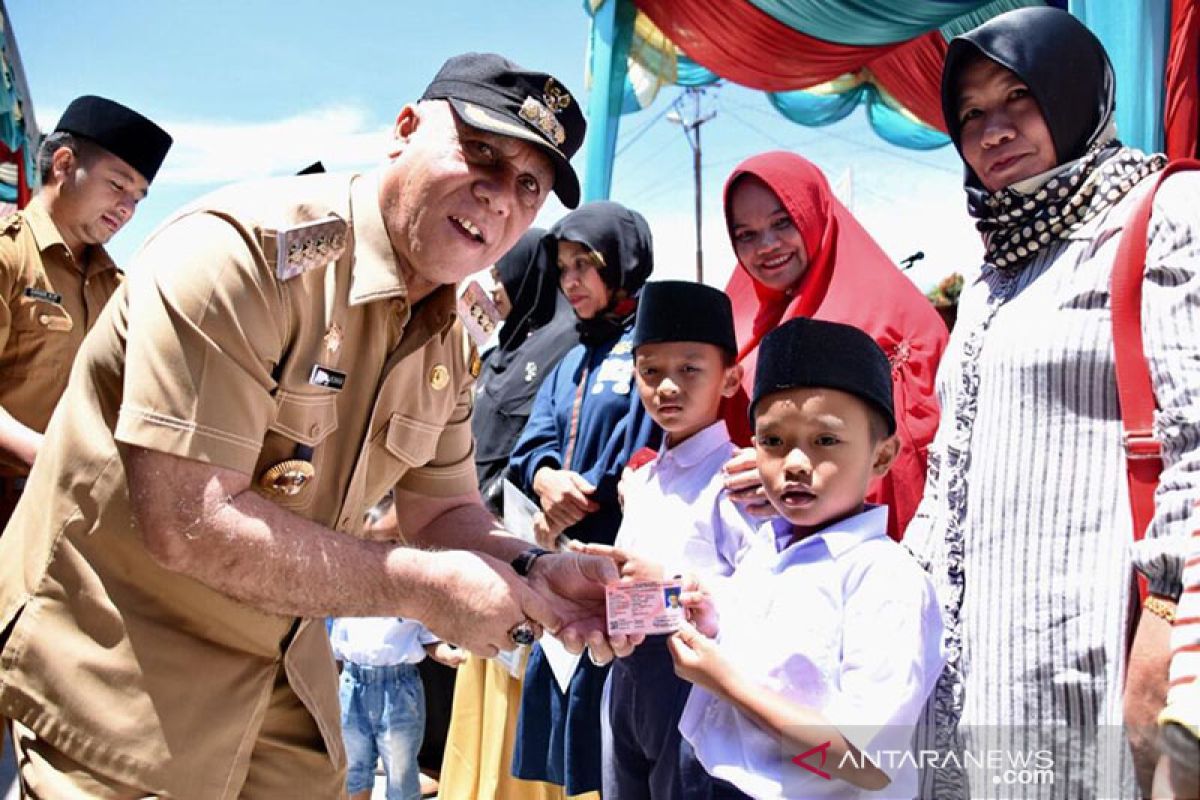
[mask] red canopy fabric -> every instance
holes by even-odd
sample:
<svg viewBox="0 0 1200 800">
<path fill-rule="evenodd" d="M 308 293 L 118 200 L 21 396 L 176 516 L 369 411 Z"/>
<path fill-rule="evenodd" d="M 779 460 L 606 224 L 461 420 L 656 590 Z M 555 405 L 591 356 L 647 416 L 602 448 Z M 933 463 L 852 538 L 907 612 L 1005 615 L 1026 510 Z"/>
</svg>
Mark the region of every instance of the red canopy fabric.
<svg viewBox="0 0 1200 800">
<path fill-rule="evenodd" d="M 781 23 L 744 0 L 634 0 L 638 8 L 692 59 L 720 76 L 749 87 L 767 91 L 785 91 L 808 88 L 867 66 L 885 89 L 925 123 L 945 132 L 940 109 L 940 75 L 946 44 L 938 30 L 898 44 L 868 47 L 833 43 L 808 36 Z"/>
<path fill-rule="evenodd" d="M 1200 156 L 1200 0 L 1172 0 L 1170 42 L 1165 74 L 1164 130 L 1166 154 L 1172 159 Z"/>
<path fill-rule="evenodd" d="M 802 233 L 810 266 L 791 295 L 774 292 L 757 284 L 742 266 L 735 269 L 725 290 L 732 300 L 742 363 L 748 373 L 741 392 L 722 409 L 733 439 L 742 446 L 749 443 L 748 401 L 758 340 L 781 322 L 801 315 L 853 325 L 870 334 L 891 359 L 897 432 L 902 450 L 888 475 L 873 488 L 867 499 L 890 505 L 889 534 L 898 539 L 915 512 L 924 488 L 927 452 L 940 418 L 933 380 L 948 337 L 947 329 L 932 305 L 900 271 L 846 208 L 835 198 L 822 172 L 813 164 L 793 153 L 771 152 L 747 159 L 733 171 L 726 185 L 726 209 L 730 184 L 742 174 L 754 174 L 773 190 Z"/>
</svg>

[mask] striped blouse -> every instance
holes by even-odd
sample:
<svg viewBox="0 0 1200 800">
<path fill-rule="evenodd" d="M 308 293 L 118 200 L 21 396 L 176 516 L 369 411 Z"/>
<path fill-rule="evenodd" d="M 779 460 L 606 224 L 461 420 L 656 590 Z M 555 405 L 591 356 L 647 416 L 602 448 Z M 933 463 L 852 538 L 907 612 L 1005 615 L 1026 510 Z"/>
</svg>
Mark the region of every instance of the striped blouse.
<svg viewBox="0 0 1200 800">
<path fill-rule="evenodd" d="M 1025 748 L 1051 740 L 1056 757 L 1050 783 L 1008 786 L 985 769 L 926 770 L 922 791 L 938 798 L 965 796 L 965 783 L 1000 796 L 1071 798 L 1132 795 L 1132 767 L 1120 728 L 1133 568 L 1147 574 L 1152 591 L 1177 596 L 1200 478 L 1200 174 L 1186 173 L 1167 179 L 1155 198 L 1143 293 L 1144 338 L 1158 404 L 1155 429 L 1163 444 L 1164 463 L 1153 522 L 1141 543 L 1133 544 L 1115 379 L 1109 296 L 1111 266 L 1125 219 L 1146 184 L 1014 274 L 986 268 L 962 296 L 958 321 L 938 376 L 943 419 L 932 447 L 925 496 L 904 542 L 933 573 L 946 622 L 949 663 L 931 704 L 931 734 L 940 746 Z"/>
</svg>

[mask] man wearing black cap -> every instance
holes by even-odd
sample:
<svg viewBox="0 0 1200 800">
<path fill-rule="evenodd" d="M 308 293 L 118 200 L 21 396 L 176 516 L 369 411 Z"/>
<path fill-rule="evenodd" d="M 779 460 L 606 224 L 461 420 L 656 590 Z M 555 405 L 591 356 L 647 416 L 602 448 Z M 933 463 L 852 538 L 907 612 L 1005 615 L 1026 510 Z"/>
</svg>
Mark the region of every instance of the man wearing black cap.
<svg viewBox="0 0 1200 800">
<path fill-rule="evenodd" d="M 121 104 L 94 95 L 74 99 L 39 151 L 38 162 L 43 187 L 27 207 L 0 222 L 0 520 L 5 524 L 21 492 L 51 414 L 65 388 L 72 361 L 86 333 L 121 281 L 119 271 L 102 246 L 131 218 L 171 145 L 171 137 L 154 123 Z"/>
<path fill-rule="evenodd" d="M 335 675 L 321 616 L 399 616 L 419 619 L 444 639 L 488 655 L 547 627 L 579 647 L 585 634 L 603 658 L 630 643 L 601 636 L 602 582 L 616 578 L 611 562 L 573 554 L 538 555 L 501 531 L 479 501 L 472 458 L 470 386 L 478 361 L 454 315 L 455 282 L 497 260 L 529 225 L 552 189 L 570 206 L 578 200 L 578 182 L 567 161 L 583 140 L 584 120 L 576 102 L 555 79 L 491 55 L 470 54 L 447 61 L 421 102 L 400 110 L 387 164 L 369 174 L 295 176 L 233 186 L 195 202 L 152 234 L 83 351 L 64 399 L 72 413 L 57 416 L 0 548 L 0 629 L 9 629 L 0 661 L 0 711 L 12 721 L 23 779 L 41 781 L 47 796 L 87 795 L 280 798 L 340 796 L 346 790 Z M 401 535 L 424 550 L 370 537 L 363 513 L 393 490 Z"/>
</svg>

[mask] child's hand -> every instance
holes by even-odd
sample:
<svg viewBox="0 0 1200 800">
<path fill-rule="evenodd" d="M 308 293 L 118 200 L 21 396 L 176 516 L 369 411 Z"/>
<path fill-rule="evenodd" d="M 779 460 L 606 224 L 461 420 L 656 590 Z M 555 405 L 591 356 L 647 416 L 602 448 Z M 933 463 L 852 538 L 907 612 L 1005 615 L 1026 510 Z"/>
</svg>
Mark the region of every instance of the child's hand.
<svg viewBox="0 0 1200 800">
<path fill-rule="evenodd" d="M 557 549 L 557 539 L 562 530 L 551 524 L 546 516 L 543 512 L 539 512 L 534 515 L 532 526 L 537 544 L 542 548 L 553 551 Z"/>
<path fill-rule="evenodd" d="M 686 610 L 688 621 L 703 635 L 711 638 L 716 636 L 719 631 L 719 616 L 711 595 L 695 575 L 688 575 L 682 581 L 682 591 L 679 600 Z"/>
<path fill-rule="evenodd" d="M 732 676 L 732 667 L 721 654 L 716 643 L 685 621 L 681 625 L 680 629 L 669 638 L 667 644 L 673 660 L 676 674 L 681 678 L 702 687 L 719 696 L 724 696 L 723 683 Z"/>
<path fill-rule="evenodd" d="M 435 642 L 423 646 L 428 656 L 439 663 L 452 668 L 456 668 L 466 661 L 467 655 L 466 651 L 446 642 Z"/>
<path fill-rule="evenodd" d="M 600 507 L 589 497 L 596 489 L 578 473 L 568 470 L 558 470 L 547 467 L 541 467 L 534 476 L 533 487 L 550 527 L 559 532 L 581 521 L 589 514 L 597 511 Z"/>
<path fill-rule="evenodd" d="M 639 581 L 663 581 L 665 572 L 663 567 L 655 562 L 614 546 L 591 543 L 575 543 L 570 547 L 578 552 L 610 558 L 615 562 L 619 569 L 624 582 Z"/>
<path fill-rule="evenodd" d="M 747 512 L 757 517 L 773 517 L 776 512 L 763 491 L 761 477 L 757 467 L 756 453 L 754 448 L 743 448 L 730 459 L 722 468 L 725 475 L 724 486 L 730 498 Z"/>
</svg>

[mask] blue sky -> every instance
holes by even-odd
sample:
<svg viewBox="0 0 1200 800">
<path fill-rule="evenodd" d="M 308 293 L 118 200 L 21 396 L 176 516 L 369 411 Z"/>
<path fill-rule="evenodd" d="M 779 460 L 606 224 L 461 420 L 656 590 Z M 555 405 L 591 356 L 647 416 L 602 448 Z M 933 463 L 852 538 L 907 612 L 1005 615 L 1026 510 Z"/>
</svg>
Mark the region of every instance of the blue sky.
<svg viewBox="0 0 1200 800">
<path fill-rule="evenodd" d="M 243 178 L 290 173 L 320 158 L 331 169 L 365 169 L 381 160 L 390 123 L 404 102 L 417 98 L 444 58 L 468 50 L 490 50 L 557 75 L 582 100 L 589 19 L 578 0 L 508 0 L 420 3 L 402 0 L 179 1 L 125 0 L 103 4 L 76 0 L 5 0 L 41 128 L 51 130 L 63 107 L 78 94 L 93 93 L 115 98 L 154 118 L 176 137 L 176 145 L 134 220 L 109 245 L 118 262 L 126 262 L 144 236 L 176 207 L 217 186 Z M 925 288 L 949 272 L 972 270 L 981 248 L 965 212 L 958 158 L 951 147 L 927 153 L 897 149 L 873 134 L 861 110 L 831 127 L 806 129 L 779 116 L 759 93 L 726 84 L 705 102 L 718 116 L 703 127 L 706 281 L 722 284 L 734 264 L 720 216 L 720 188 L 728 172 L 741 158 L 770 149 L 793 149 L 822 166 L 834 184 L 849 185 L 851 208 L 895 260 L 921 249 L 927 256 L 912 275 Z M 623 118 L 611 197 L 645 213 L 656 237 L 656 277 L 689 277 L 694 271 L 692 156 L 680 130 L 658 114 L 679 92 L 668 87 L 648 110 Z M 538 222 L 549 226 L 564 210 L 552 198 Z"/>
</svg>

